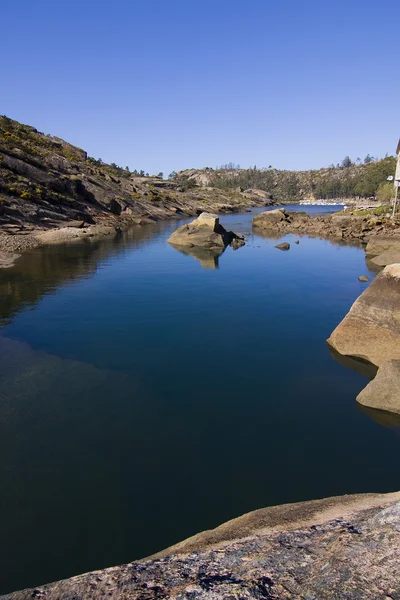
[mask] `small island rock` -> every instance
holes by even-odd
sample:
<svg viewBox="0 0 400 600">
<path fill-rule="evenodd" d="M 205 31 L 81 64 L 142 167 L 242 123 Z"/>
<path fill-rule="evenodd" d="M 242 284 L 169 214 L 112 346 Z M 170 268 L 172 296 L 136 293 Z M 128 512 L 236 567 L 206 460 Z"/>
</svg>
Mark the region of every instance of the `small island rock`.
<svg viewBox="0 0 400 600">
<path fill-rule="evenodd" d="M 230 231 L 226 231 L 224 227 L 219 223 L 219 218 L 216 214 L 202 212 L 199 217 L 190 223 L 184 225 L 178 229 L 169 237 L 168 241 L 171 245 L 185 247 L 189 248 L 194 247 L 200 247 L 206 249 L 224 248 L 235 240 L 236 248 L 244 245 L 243 235 L 234 233 Z"/>
<path fill-rule="evenodd" d="M 286 242 L 285 242 L 278 244 L 274 247 L 281 250 L 286 251 L 290 249 L 290 244 Z"/>
</svg>

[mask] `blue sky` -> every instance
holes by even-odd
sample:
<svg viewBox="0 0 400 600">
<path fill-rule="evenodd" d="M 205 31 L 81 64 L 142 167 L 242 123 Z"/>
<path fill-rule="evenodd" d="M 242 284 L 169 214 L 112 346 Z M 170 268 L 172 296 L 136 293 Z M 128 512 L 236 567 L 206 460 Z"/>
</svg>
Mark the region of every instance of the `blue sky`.
<svg viewBox="0 0 400 600">
<path fill-rule="evenodd" d="M 108 162 L 156 173 L 195 167 L 214 166 L 232 161 L 244 167 L 252 165 L 291 169 L 317 168 L 341 161 L 345 155 L 362 158 L 368 153 L 379 157 L 394 152 L 400 132 L 399 34 L 400 3 L 396 0 L 379 3 L 366 0 L 307 1 L 229 0 L 113 0 L 1 0 L 2 54 L 0 112 L 86 149 L 89 154 Z"/>
</svg>

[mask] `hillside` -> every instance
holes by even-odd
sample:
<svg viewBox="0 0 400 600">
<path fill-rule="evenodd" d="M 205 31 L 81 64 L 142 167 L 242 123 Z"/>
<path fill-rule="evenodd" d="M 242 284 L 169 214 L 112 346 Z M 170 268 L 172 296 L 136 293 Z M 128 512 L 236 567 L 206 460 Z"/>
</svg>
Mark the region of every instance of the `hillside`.
<svg viewBox="0 0 400 600">
<path fill-rule="evenodd" d="M 269 193 L 271 198 L 277 202 L 285 202 L 306 199 L 336 199 L 375 198 L 381 201 L 389 201 L 394 191 L 392 183 L 387 182 L 387 176 L 394 175 L 396 158 L 391 157 L 365 164 L 351 164 L 347 166 L 323 168 L 318 170 L 300 171 L 289 171 L 270 168 L 266 169 L 239 169 L 235 168 L 191 170 L 182 171 L 177 174 L 181 177 L 185 176 L 203 186 L 210 186 L 223 190 L 257 188 Z"/>
<path fill-rule="evenodd" d="M 233 190 L 211 189 L 199 189 L 195 183 L 183 175 L 172 181 L 165 181 L 158 177 L 145 177 L 134 174 L 113 164 L 109 165 L 88 156 L 85 151 L 70 144 L 59 138 L 44 134 L 31 127 L 2 116 L 0 120 L 0 231 L 19 236 L 27 234 L 30 230 L 54 228 L 76 222 L 124 227 L 141 220 L 174 217 L 178 215 L 194 215 L 201 210 L 223 211 L 236 210 L 240 207 L 265 204 L 265 196 L 239 193 Z"/>
<path fill-rule="evenodd" d="M 29 234 L 36 231 L 89 224 L 98 232 L 100 227 L 126 228 L 132 224 L 179 216 L 191 216 L 203 211 L 221 212 L 244 209 L 249 206 L 263 206 L 267 204 L 297 201 L 303 199 L 375 198 L 382 201 L 389 201 L 394 190 L 392 184 L 387 181 L 387 176 L 394 173 L 395 159 L 390 157 L 368 164 L 298 172 L 273 169 L 209 169 L 179 171 L 167 180 L 157 176 L 145 176 L 88 156 L 85 151 L 59 138 L 43 134 L 33 127 L 2 116 L 0 120 L 0 247 L 6 250 L 20 250 L 31 243 Z"/>
</svg>

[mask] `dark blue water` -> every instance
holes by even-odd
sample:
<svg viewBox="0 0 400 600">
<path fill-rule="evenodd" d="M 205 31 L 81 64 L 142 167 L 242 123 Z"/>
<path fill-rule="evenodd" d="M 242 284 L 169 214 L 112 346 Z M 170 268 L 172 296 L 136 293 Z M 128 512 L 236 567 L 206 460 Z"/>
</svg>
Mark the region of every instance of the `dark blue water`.
<svg viewBox="0 0 400 600">
<path fill-rule="evenodd" d="M 234 252 L 230 247 L 216 260 L 180 253 L 165 242 L 179 223 L 169 222 L 138 228 L 117 239 L 38 249 L 22 257 L 15 268 L 0 272 L 2 332 L 0 339 L 0 470 L 1 593 L 140 558 L 252 509 L 269 505 L 354 492 L 391 491 L 399 488 L 399 439 L 396 428 L 377 413 L 362 412 L 354 398 L 368 380 L 332 359 L 325 340 L 364 288 L 357 277 L 368 272 L 363 249 L 304 237 L 286 253 L 273 248 L 279 240 L 250 233 L 246 246 Z M 222 224 L 236 231 L 251 232 L 252 214 L 222 216 Z M 298 238 L 289 235 L 282 238 L 291 242 Z"/>
</svg>

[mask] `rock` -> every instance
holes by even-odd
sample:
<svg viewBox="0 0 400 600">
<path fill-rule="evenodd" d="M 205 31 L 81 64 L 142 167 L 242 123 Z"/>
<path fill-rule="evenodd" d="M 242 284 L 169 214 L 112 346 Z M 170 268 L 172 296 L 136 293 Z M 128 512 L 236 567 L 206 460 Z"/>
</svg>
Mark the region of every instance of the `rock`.
<svg viewBox="0 0 400 600">
<path fill-rule="evenodd" d="M 233 250 L 236 250 L 241 247 L 245 245 L 245 241 L 242 239 L 238 238 L 234 238 L 231 243 L 231 248 L 232 246 Z"/>
<path fill-rule="evenodd" d="M 400 263 L 400 236 L 398 235 L 389 236 L 385 235 L 377 235 L 370 238 L 366 248 L 366 253 L 369 260 L 374 264 L 378 266 L 385 266 L 396 263 Z"/>
<path fill-rule="evenodd" d="M 400 235 L 386 236 L 388 235 L 375 235 L 369 239 L 368 243 L 366 247 L 366 253 L 368 257 L 375 257 L 387 252 L 398 253 L 400 256 Z"/>
<path fill-rule="evenodd" d="M 363 389 L 357 397 L 357 402 L 368 407 L 396 413 L 400 415 L 400 360 L 394 360 L 383 363 L 379 368 L 376 377 Z"/>
<path fill-rule="evenodd" d="M 220 225 L 218 215 L 203 212 L 199 217 L 190 223 L 182 226 L 173 233 L 168 240 L 171 245 L 187 247 L 199 247 L 207 249 L 220 248 L 224 248 L 236 239 L 241 239 L 238 235 L 230 231 L 226 231 L 222 225 Z"/>
<path fill-rule="evenodd" d="M 65 222 L 61 225 L 64 227 L 83 228 L 84 228 L 85 224 L 85 222 L 83 221 L 76 220 L 72 221 Z"/>
<path fill-rule="evenodd" d="M 3 596 L 3 600 L 31 600 L 35 598 L 54 600 L 108 598 L 112 600 L 173 600 L 180 599 L 215 600 L 233 598 L 253 600 L 383 600 L 399 599 L 400 542 L 400 493 L 354 495 L 269 507 L 251 512 L 211 530 L 202 532 L 151 557 L 119 566 L 80 575 L 45 585 L 41 585 Z"/>
<path fill-rule="evenodd" d="M 113 214 L 118 215 L 120 215 L 124 207 L 123 206 L 120 201 L 119 201 L 116 199 L 112 199 L 110 203 L 110 210 Z"/>
<path fill-rule="evenodd" d="M 362 275 L 358 277 L 358 280 L 361 282 L 367 282 L 369 281 L 369 277 L 365 276 L 366 275 Z"/>
<path fill-rule="evenodd" d="M 389 250 L 381 254 L 369 259 L 375 265 L 383 267 L 392 264 L 396 263 L 400 263 L 400 252 L 392 251 Z"/>
<path fill-rule="evenodd" d="M 290 244 L 286 242 L 284 242 L 275 246 L 275 248 L 286 251 L 290 249 Z"/>
<path fill-rule="evenodd" d="M 283 221 L 287 220 L 286 212 L 284 208 L 279 208 L 281 209 L 276 209 L 264 212 L 257 215 L 253 219 L 253 226 L 259 227 L 268 228 L 274 225 Z"/>
<path fill-rule="evenodd" d="M 378 366 L 389 360 L 400 359 L 400 264 L 394 264 L 386 267 L 375 279 L 353 304 L 349 312 L 343 320 L 336 328 L 327 341 L 335 350 L 341 354 L 354 357 L 368 361 Z"/>
<path fill-rule="evenodd" d="M 299 244 L 299 240 L 296 240 L 294 243 L 298 245 Z"/>
</svg>

